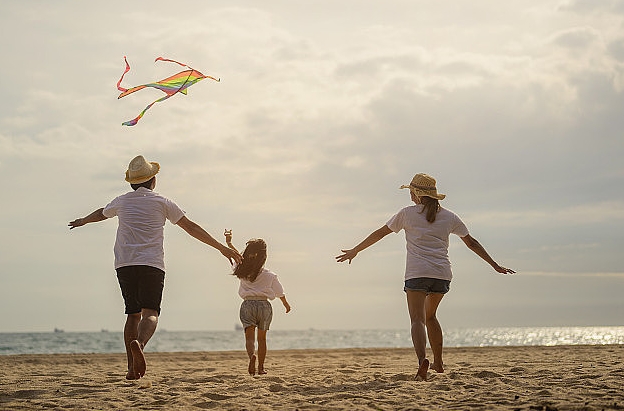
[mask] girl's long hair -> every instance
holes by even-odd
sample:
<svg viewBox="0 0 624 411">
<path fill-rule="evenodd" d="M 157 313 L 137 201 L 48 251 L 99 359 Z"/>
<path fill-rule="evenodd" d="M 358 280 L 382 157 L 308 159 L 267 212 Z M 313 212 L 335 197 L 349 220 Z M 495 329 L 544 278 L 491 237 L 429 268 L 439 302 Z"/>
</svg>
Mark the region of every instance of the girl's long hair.
<svg viewBox="0 0 624 411">
<path fill-rule="evenodd" d="M 265 241 L 262 239 L 251 239 L 246 243 L 246 247 L 242 255 L 243 259 L 241 263 L 235 267 L 233 275 L 241 279 L 245 279 L 251 282 L 255 281 L 255 280 L 265 264 L 267 256 L 267 247 Z"/>
<path fill-rule="evenodd" d="M 437 199 L 425 196 L 420 197 L 421 204 L 423 204 L 423 211 L 426 215 L 426 218 L 429 223 L 433 223 L 435 221 L 436 215 L 440 208 L 439 202 Z"/>
</svg>

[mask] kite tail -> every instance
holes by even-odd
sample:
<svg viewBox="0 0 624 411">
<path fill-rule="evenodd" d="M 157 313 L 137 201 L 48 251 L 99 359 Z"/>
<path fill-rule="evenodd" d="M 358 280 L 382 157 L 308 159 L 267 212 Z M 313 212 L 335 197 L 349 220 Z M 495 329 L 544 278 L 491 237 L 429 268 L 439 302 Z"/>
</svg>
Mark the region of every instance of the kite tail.
<svg viewBox="0 0 624 411">
<path fill-rule="evenodd" d="M 124 56 L 124 59 L 126 66 L 125 70 L 117 84 L 117 87 L 119 91 L 126 92 L 128 89 L 121 87 L 120 84 L 122 82 L 123 78 L 125 75 L 130 69 L 130 67 L 127 61 L 126 56 Z"/>
<path fill-rule="evenodd" d="M 121 89 L 119 90 L 124 91 L 118 96 L 118 100 L 119 99 L 134 92 L 142 89 L 148 86 L 144 85 L 141 85 L 139 86 L 133 87 L 129 89 Z"/>
<path fill-rule="evenodd" d="M 162 61 L 171 62 L 175 63 L 184 67 L 188 67 L 192 69 L 191 67 L 187 65 L 174 60 L 168 59 L 166 59 L 162 57 L 159 57 L 154 60 L 156 61 Z"/>
<path fill-rule="evenodd" d="M 131 120 L 122 123 L 122 125 L 129 126 L 133 126 L 137 124 L 139 120 L 143 117 L 144 113 L 156 103 L 159 102 L 163 101 L 170 97 L 170 95 L 168 95 L 156 100 L 150 104 L 135 118 Z"/>
</svg>

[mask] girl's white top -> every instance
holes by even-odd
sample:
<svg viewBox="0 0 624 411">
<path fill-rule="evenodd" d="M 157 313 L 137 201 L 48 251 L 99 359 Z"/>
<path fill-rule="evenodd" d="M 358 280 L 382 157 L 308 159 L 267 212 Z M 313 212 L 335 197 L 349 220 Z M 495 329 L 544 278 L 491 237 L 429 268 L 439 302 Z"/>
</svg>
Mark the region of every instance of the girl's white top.
<svg viewBox="0 0 624 411">
<path fill-rule="evenodd" d="M 252 282 L 245 279 L 240 279 L 239 294 L 241 298 L 258 297 L 265 297 L 271 300 L 281 297 L 285 295 L 281 284 L 278 279 L 276 274 L 263 267 L 256 279 Z"/>
<path fill-rule="evenodd" d="M 440 208 L 433 223 L 427 221 L 422 205 L 414 205 L 403 208 L 385 224 L 395 233 L 405 229 L 406 247 L 407 251 L 406 262 L 405 280 L 424 277 L 448 280 L 452 280 L 451 264 L 448 255 L 449 239 L 450 233 L 463 237 L 469 234 L 468 229 L 459 217 L 450 210 Z"/>
</svg>

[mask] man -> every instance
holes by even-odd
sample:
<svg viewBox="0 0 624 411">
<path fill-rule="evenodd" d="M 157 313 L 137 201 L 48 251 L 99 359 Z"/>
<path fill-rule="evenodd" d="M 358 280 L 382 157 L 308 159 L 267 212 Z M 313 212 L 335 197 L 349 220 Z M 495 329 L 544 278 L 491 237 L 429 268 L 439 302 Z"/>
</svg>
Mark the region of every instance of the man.
<svg viewBox="0 0 624 411">
<path fill-rule="evenodd" d="M 147 162 L 144 157 L 139 155 L 130 162 L 125 179 L 134 190 L 116 198 L 105 207 L 96 210 L 84 218 L 78 218 L 68 224 L 71 229 L 117 216 L 119 220 L 114 251 L 117 276 L 124 300 L 127 317 L 124 329 L 124 339 L 128 363 L 127 379 L 132 380 L 141 378 L 145 374 L 146 364 L 143 349 L 156 330 L 164 285 L 165 270 L 163 241 L 164 237 L 164 225 L 167 220 L 185 230 L 189 235 L 221 252 L 229 260 L 239 263 L 243 260 L 240 254 L 217 241 L 200 226 L 187 218 L 184 212 L 172 201 L 154 192 L 156 176 L 161 166 L 155 162 Z"/>
</svg>

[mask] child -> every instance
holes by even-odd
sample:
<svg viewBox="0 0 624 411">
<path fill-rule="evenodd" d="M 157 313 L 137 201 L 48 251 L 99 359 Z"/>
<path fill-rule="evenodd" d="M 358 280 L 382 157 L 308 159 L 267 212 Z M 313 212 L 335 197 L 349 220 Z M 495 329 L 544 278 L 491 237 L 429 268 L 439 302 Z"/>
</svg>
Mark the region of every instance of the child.
<svg viewBox="0 0 624 411">
<path fill-rule="evenodd" d="M 242 255 L 243 259 L 241 263 L 234 266 L 233 274 L 240 279 L 239 294 L 243 301 L 240 308 L 240 318 L 245 332 L 246 350 L 249 357 L 248 371 L 250 375 L 256 375 L 256 359 L 258 363 L 257 374 L 266 374 L 264 366 L 267 350 L 266 337 L 272 318 L 272 307 L 269 301 L 279 297 L 288 314 L 291 308 L 283 292 L 283 288 L 275 274 L 263 267 L 267 258 L 266 243 L 261 239 L 252 239 L 247 242 L 246 247 Z M 224 230 L 227 246 L 236 251 L 231 242 L 232 234 L 231 230 Z M 258 328 L 257 337 L 257 358 L 255 354 L 256 327 Z"/>
</svg>

